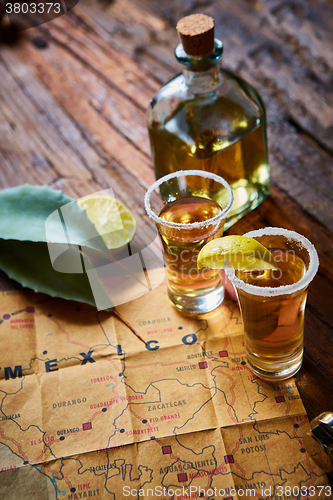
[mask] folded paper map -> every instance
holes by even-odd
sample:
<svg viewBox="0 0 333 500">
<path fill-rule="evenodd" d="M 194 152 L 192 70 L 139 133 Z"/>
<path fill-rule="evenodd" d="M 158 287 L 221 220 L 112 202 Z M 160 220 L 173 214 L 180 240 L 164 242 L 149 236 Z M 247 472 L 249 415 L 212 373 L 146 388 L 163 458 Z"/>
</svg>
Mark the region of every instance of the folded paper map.
<svg viewBox="0 0 333 500">
<path fill-rule="evenodd" d="M 304 447 L 302 436 L 309 428 L 308 420 L 294 381 L 272 385 L 255 377 L 247 367 L 240 311 L 235 300 L 227 300 L 214 312 L 194 318 L 185 318 L 168 303 L 165 281 L 156 290 L 117 309 L 146 341 L 146 346 L 120 321 L 105 311 L 99 312 L 89 306 L 28 292 L 2 292 L 0 307 L 0 498 L 8 500 L 97 498 L 116 500 L 126 498 L 186 499 L 193 498 L 234 500 L 242 498 L 272 499 L 285 498 L 330 498 L 327 478 L 311 460 Z"/>
</svg>

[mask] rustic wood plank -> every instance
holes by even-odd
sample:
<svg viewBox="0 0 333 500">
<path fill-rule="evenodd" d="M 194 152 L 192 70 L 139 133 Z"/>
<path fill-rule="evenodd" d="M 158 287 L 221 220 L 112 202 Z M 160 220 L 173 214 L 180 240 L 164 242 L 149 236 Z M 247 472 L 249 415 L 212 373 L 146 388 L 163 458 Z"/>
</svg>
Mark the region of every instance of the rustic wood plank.
<svg viewBox="0 0 333 500">
<path fill-rule="evenodd" d="M 27 66 L 43 84 L 54 97 L 57 102 L 64 107 L 71 120 L 82 127 L 85 135 L 92 147 L 98 150 L 99 156 L 103 156 L 106 163 L 106 168 L 102 167 L 100 161 L 93 165 L 94 172 L 100 183 L 106 185 L 109 179 L 107 174 L 108 164 L 112 164 L 113 160 L 120 163 L 128 172 L 147 187 L 153 180 L 154 176 L 148 160 L 148 143 L 145 122 L 145 112 L 137 107 L 133 102 L 120 97 L 115 88 L 111 95 L 107 82 L 102 81 L 94 68 L 90 68 L 86 60 L 83 65 L 79 57 L 73 53 L 75 44 L 71 42 L 71 50 L 67 50 L 65 42 L 61 44 L 49 42 L 47 50 L 39 51 L 26 39 L 20 42 L 14 49 L 15 54 L 23 60 L 27 58 Z M 68 31 L 69 26 L 61 25 L 62 29 L 53 33 L 58 43 L 57 36 L 61 37 L 63 32 Z M 122 74 L 128 72 L 127 68 L 119 64 L 111 73 L 116 74 L 119 67 Z M 103 59 L 100 70 L 108 64 Z M 6 64 L 10 64 L 9 52 Z M 89 35 L 84 38 L 89 44 Z M 71 32 L 73 38 L 75 34 L 74 28 Z M 119 87 L 125 85 L 122 79 Z M 99 62 L 96 56 L 95 65 Z M 135 78 L 133 74 L 127 78 Z M 135 163 L 137 169 L 132 169 Z M 67 23 L 66 18 L 62 22 Z"/>
<path fill-rule="evenodd" d="M 332 137 L 333 123 L 331 82 L 333 75 L 333 66 L 331 46 L 333 29 L 333 6 L 323 1 L 313 5 L 309 2 L 284 2 L 273 0 L 266 2 L 256 2 L 240 0 L 226 4 L 203 1 L 198 4 L 192 1 L 180 2 L 172 1 L 162 5 L 158 1 L 119 0 L 103 3 L 82 0 L 81 8 L 96 20 L 112 37 L 112 43 L 140 63 L 150 75 L 162 84 L 180 70 L 172 52 L 178 42 L 174 26 L 180 17 L 199 10 L 216 18 L 216 34 L 224 41 L 225 54 L 222 60 L 225 67 L 238 73 L 254 85 L 261 93 L 267 108 L 269 149 L 272 181 L 295 200 L 310 214 L 314 216 L 328 228 L 333 230 L 333 146 Z M 156 22 L 151 22 L 151 16 L 156 18 Z"/>
<path fill-rule="evenodd" d="M 28 182 L 27 176 L 32 183 L 50 183 L 60 176 L 66 176 L 70 165 L 75 169 L 80 177 L 91 177 L 76 158 L 73 152 L 69 150 L 65 142 L 58 138 L 58 132 L 44 114 L 40 112 L 39 104 L 36 97 L 35 100 L 25 94 L 23 80 L 28 79 L 26 68 L 22 65 L 11 55 L 12 74 L 5 62 L 5 52 L 2 51 L 0 62 L 0 76 L 2 84 L 0 89 L 1 101 L 1 113 L 3 117 L 0 151 L 11 165 L 14 172 L 20 175 L 19 181 Z M 40 88 L 37 84 L 36 88 L 32 87 L 30 96 L 36 96 L 40 94 Z M 15 100 L 11 97 L 15 94 Z M 52 106 L 51 102 L 47 103 Z"/>
<path fill-rule="evenodd" d="M 22 80 L 18 74 L 17 69 L 21 64 L 12 54 L 4 49 L 1 56 L 7 62 L 6 85 L 3 79 L 2 92 L 8 103 L 14 104 L 8 93 L 13 87 L 24 109 L 28 110 L 27 114 L 19 112 L 7 119 L 15 122 L 15 130 L 10 137 L 5 135 L 7 143 L 2 146 L 4 152 L 17 151 L 17 144 L 23 144 L 25 155 L 24 161 L 21 161 L 21 155 L 15 159 L 14 173 L 12 177 L 2 183 L 3 187 L 26 182 L 45 183 L 55 187 L 61 185 L 70 196 L 77 197 L 111 187 L 115 192 L 140 218 L 144 215 L 142 202 L 146 188 L 154 180 L 151 168 L 145 164 L 139 173 L 140 163 L 135 157 L 137 150 L 121 135 L 115 138 L 114 129 L 108 126 L 106 121 L 101 125 L 100 115 L 92 106 L 94 122 L 90 114 L 83 118 L 80 103 L 74 100 L 64 113 L 62 107 L 64 100 L 70 100 L 67 96 L 68 87 L 64 87 L 59 98 L 61 106 L 37 78 L 26 70 Z M 36 168 L 32 168 L 41 141 L 40 134 L 44 134 L 43 143 L 54 142 L 53 146 L 49 146 L 42 152 L 47 171 L 42 177 Z M 143 169 L 151 176 L 140 190 L 134 177 L 144 178 Z M 111 155 L 118 151 L 126 167 L 125 171 Z M 81 116 L 68 117 L 70 109 L 81 111 Z M 96 131 L 103 129 L 103 138 L 100 142 Z M 81 98 L 83 102 L 86 96 L 84 87 Z M 38 105 L 33 108 L 31 101 L 36 100 Z M 34 130 L 34 134 L 27 134 L 25 130 Z M 94 126 L 93 133 L 89 129 L 89 123 Z M 97 96 L 101 89 L 96 85 Z M 33 123 L 26 120 L 33 116 Z M 146 157 L 139 152 L 141 160 Z M 8 174 L 9 167 L 2 170 Z M 64 153 L 68 156 L 64 162 Z M 117 171 L 125 173 L 119 176 Z M 20 93 L 21 86 L 25 91 Z M 135 190 L 130 187 L 136 185 Z M 58 61 L 55 55 L 53 60 Z M 124 190 L 124 181 L 127 189 Z M 93 81 L 92 87 L 97 82 Z M 18 82 L 13 77 L 13 73 Z M 133 169 L 134 164 L 137 169 Z"/>
</svg>

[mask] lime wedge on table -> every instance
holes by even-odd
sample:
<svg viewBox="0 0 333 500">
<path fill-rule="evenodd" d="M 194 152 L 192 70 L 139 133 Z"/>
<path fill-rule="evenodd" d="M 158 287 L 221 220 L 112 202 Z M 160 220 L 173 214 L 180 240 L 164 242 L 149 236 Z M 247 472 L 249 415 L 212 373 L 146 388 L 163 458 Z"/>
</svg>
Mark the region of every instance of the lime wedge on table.
<svg viewBox="0 0 333 500">
<path fill-rule="evenodd" d="M 136 220 L 134 215 L 125 204 L 115 198 L 105 195 L 89 195 L 76 201 L 78 205 L 84 209 L 88 217 L 95 226 L 97 231 L 102 237 L 108 249 L 118 249 L 124 246 L 132 240 L 136 231 Z"/>
<path fill-rule="evenodd" d="M 225 259 L 227 259 L 231 266 L 235 269 L 245 271 L 249 271 L 253 269 L 259 270 L 272 269 L 276 270 L 278 267 L 273 256 L 268 249 L 256 240 L 250 237 L 235 235 L 232 235 L 212 240 L 202 248 L 198 256 L 197 263 L 198 270 L 204 267 L 219 269 L 224 267 Z"/>
</svg>

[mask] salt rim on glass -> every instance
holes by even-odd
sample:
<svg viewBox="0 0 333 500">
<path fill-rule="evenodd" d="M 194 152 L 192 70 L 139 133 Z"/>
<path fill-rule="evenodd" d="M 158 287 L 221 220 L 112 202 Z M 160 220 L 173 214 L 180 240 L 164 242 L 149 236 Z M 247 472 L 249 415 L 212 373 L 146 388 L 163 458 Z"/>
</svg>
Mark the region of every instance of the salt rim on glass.
<svg viewBox="0 0 333 500">
<path fill-rule="evenodd" d="M 230 186 L 225 179 L 213 173 L 199 170 L 182 170 L 166 175 L 158 180 L 152 185 L 148 189 L 145 196 L 145 208 L 149 217 L 153 219 L 155 223 L 163 224 L 164 226 L 171 227 L 181 230 L 182 229 L 196 228 L 207 227 L 207 225 L 213 224 L 224 218 L 226 218 L 231 208 L 233 201 L 233 194 Z M 152 192 L 162 184 L 174 178 L 177 178 L 183 176 L 195 176 L 195 175 L 207 178 L 212 179 L 221 184 L 228 190 L 228 198 L 229 200 L 227 205 L 221 212 L 212 218 L 202 222 L 186 223 L 179 223 L 168 221 L 158 216 L 151 208 L 150 200 Z"/>
<path fill-rule="evenodd" d="M 277 287 L 261 287 L 249 284 L 236 277 L 234 270 L 226 260 L 225 272 L 229 280 L 234 284 L 236 288 L 240 289 L 252 295 L 274 297 L 294 293 L 307 287 L 317 273 L 319 266 L 319 260 L 317 252 L 313 244 L 308 239 L 294 231 L 275 227 L 267 227 L 258 230 L 254 230 L 244 234 L 243 236 L 254 238 L 266 235 L 278 236 L 280 235 L 286 237 L 287 241 L 292 241 L 298 245 L 300 249 L 304 249 L 308 252 L 309 258 L 309 266 L 303 277 L 297 282 L 291 285 L 284 285 Z"/>
</svg>

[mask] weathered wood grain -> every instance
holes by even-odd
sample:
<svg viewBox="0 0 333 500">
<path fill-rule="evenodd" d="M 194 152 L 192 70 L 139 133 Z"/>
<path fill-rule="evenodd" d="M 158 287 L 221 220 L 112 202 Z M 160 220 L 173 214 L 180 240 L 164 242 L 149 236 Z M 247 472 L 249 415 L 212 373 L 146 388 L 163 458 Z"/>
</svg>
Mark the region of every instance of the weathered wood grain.
<svg viewBox="0 0 333 500">
<path fill-rule="evenodd" d="M 76 68 L 70 56 L 66 62 L 61 49 L 57 48 L 60 53 L 47 54 L 52 60 L 54 64 L 48 64 L 48 59 L 36 61 L 35 48 L 27 42 L 27 47 L 21 46 L 15 49 L 18 56 L 25 54 L 29 57 L 29 65 L 23 65 L 16 57 L 12 49 L 2 49 L 0 56 L 2 61 L 3 83 L 1 87 L 4 122 L 3 142 L 0 146 L 0 151 L 10 163 L 10 168 L 1 169 L 8 178 L 12 171 L 12 176 L 3 183 L 3 187 L 24 182 L 56 185 L 60 179 L 71 179 L 74 190 L 70 195 L 79 196 L 111 187 L 135 212 L 138 207 L 137 216 L 143 216 L 142 200 L 145 190 L 153 180 L 153 173 L 144 154 L 133 144 L 125 138 L 125 130 L 118 132 L 116 122 L 120 111 L 115 102 L 115 98 L 108 97 L 105 86 L 99 84 L 96 75 L 89 79 L 89 71 L 83 81 L 80 76 L 81 67 Z M 126 114 L 121 118 L 124 126 L 130 128 L 131 116 L 134 137 L 136 124 L 140 121 L 140 113 L 135 109 L 125 109 Z M 67 81 L 59 70 L 59 65 L 66 66 L 71 70 L 67 72 L 72 76 Z M 10 99 L 6 92 L 15 92 L 16 99 Z M 35 63 L 34 69 L 40 80 L 28 69 Z M 54 96 L 46 89 L 50 83 Z M 141 144 L 140 130 L 136 139 Z M 131 192 L 131 183 L 137 187 Z M 128 186 L 124 191 L 124 180 Z M 144 186 L 138 188 L 144 179 Z M 122 177 L 121 182 L 117 182 L 118 177 Z M 122 168 L 126 175 L 121 175 Z M 108 112 L 112 118 L 106 117 Z"/>
<path fill-rule="evenodd" d="M 321 262 L 319 273 L 310 287 L 306 317 L 304 366 L 296 378 L 301 395 L 310 418 L 325 410 L 332 410 L 333 366 L 333 325 L 332 308 L 333 282 L 333 229 L 332 130 L 333 118 L 331 113 L 333 64 L 331 50 L 333 4 L 325 3 L 238 0 L 215 2 L 187 0 L 180 2 L 173 0 L 162 4 L 156 0 L 115 0 L 111 3 L 81 0 L 83 11 L 77 8 L 69 15 L 35 29 L 24 31 L 13 46 L 0 46 L 0 189 L 24 183 L 45 184 L 61 189 L 74 198 L 109 188 L 133 210 L 141 224 L 152 225 L 143 209 L 144 192 L 154 179 L 144 113 L 151 98 L 163 83 L 180 69 L 172 55 L 178 40 L 173 26 L 182 15 L 201 10 L 216 17 L 217 34 L 225 43 L 224 66 L 242 75 L 259 89 L 267 106 L 270 158 L 273 181 L 269 198 L 230 229 L 229 233 L 241 234 L 251 229 L 269 225 L 293 229 L 307 236 L 317 247 Z M 1 288 L 15 287 L 14 283 L 0 275 Z"/>
<path fill-rule="evenodd" d="M 333 95 L 332 89 L 333 73 L 333 5 L 327 2 L 267 1 L 199 2 L 189 1 L 183 2 L 171 1 L 164 5 L 157 1 L 119 0 L 103 4 L 97 1 L 82 0 L 81 7 L 111 35 L 113 44 L 139 62 L 146 71 L 161 84 L 181 70 L 173 55 L 174 49 L 178 42 L 174 27 L 179 18 L 190 13 L 201 11 L 214 17 L 216 21 L 216 34 L 224 41 L 225 51 L 222 61 L 225 67 L 241 75 L 259 90 L 266 105 L 268 122 L 268 138 L 272 181 L 295 200 L 309 213 L 314 216 L 328 228 L 333 230 Z"/>
</svg>

